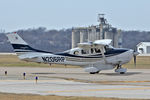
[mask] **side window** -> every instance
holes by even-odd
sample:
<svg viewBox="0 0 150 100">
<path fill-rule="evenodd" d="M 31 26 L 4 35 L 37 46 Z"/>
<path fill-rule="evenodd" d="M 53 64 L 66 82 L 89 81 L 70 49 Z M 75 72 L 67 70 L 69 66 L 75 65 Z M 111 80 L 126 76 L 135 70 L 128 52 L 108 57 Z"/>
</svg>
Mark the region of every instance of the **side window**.
<svg viewBox="0 0 150 100">
<path fill-rule="evenodd" d="M 85 50 L 81 50 L 82 55 L 83 54 L 86 54 L 86 51 Z"/>
<path fill-rule="evenodd" d="M 101 53 L 101 50 L 96 48 L 95 49 L 96 54 L 97 53 Z"/>
<path fill-rule="evenodd" d="M 94 52 L 94 49 L 92 47 L 91 49 L 91 54 L 95 53 Z"/>
<path fill-rule="evenodd" d="M 89 54 L 89 50 L 81 50 L 81 54 Z"/>
<path fill-rule="evenodd" d="M 79 51 L 74 51 L 74 55 L 78 55 L 79 53 Z"/>
</svg>

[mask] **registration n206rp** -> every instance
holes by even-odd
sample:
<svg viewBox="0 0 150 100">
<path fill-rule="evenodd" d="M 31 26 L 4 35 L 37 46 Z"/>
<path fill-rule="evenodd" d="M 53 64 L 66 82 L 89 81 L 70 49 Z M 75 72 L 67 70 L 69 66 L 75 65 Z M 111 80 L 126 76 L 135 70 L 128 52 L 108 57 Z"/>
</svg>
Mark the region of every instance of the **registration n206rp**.
<svg viewBox="0 0 150 100">
<path fill-rule="evenodd" d="M 42 57 L 43 61 L 46 62 L 64 62 L 65 58 L 66 57 Z"/>
</svg>

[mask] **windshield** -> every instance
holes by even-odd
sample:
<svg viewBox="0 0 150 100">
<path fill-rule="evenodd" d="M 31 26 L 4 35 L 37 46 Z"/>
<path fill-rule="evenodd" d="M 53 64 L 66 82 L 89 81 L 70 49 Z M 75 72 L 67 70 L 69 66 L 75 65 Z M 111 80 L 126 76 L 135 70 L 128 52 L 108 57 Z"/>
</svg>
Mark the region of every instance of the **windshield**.
<svg viewBox="0 0 150 100">
<path fill-rule="evenodd" d="M 105 48 L 107 50 L 112 50 L 114 48 L 110 45 L 106 45 Z"/>
</svg>

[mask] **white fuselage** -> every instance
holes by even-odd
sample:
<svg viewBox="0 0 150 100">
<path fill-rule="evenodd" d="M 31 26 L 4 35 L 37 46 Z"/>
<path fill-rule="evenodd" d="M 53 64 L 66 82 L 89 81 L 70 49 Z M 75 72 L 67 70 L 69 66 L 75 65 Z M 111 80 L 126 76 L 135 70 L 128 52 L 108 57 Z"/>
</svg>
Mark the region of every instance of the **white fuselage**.
<svg viewBox="0 0 150 100">
<path fill-rule="evenodd" d="M 100 71 L 101 70 L 112 69 L 117 66 L 117 68 L 116 72 L 126 73 L 125 72 L 127 71 L 119 66 L 126 63 L 130 61 L 132 59 L 134 52 L 133 54 L 133 50 L 126 49 L 120 48 L 114 48 L 110 45 L 111 41 L 110 39 L 97 40 L 93 42 L 91 42 L 79 43 L 77 48 L 74 48 L 70 50 L 60 53 L 54 54 L 48 51 L 44 51 L 35 49 L 29 46 L 19 35 L 15 33 L 16 34 L 7 34 L 7 36 L 15 51 L 20 59 L 23 60 L 31 62 L 43 63 L 50 64 L 58 64 L 71 65 L 75 65 L 79 66 L 84 67 L 86 71 L 92 73 L 96 73 Z"/>
<path fill-rule="evenodd" d="M 75 65 L 83 67 L 88 67 L 89 65 L 89 67 L 93 66 L 98 68 L 100 70 L 113 69 L 116 65 L 120 64 L 121 65 L 127 63 L 132 59 L 133 55 L 133 50 L 127 50 L 126 52 L 120 53 L 120 54 L 108 57 L 106 57 L 106 63 L 103 58 L 88 58 L 72 56 L 71 57 L 66 55 L 65 57 L 65 55 L 61 55 L 46 53 L 33 53 L 35 52 L 31 53 L 25 54 L 21 56 L 18 57 L 21 59 L 27 61 L 31 61 L 40 63 L 55 64 L 73 65 Z"/>
</svg>

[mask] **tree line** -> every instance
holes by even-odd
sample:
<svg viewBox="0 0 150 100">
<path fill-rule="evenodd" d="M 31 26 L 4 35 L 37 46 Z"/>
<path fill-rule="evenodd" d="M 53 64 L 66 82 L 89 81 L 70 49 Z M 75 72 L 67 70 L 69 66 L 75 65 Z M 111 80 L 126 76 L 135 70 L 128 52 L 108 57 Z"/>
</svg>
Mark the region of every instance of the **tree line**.
<svg viewBox="0 0 150 100">
<path fill-rule="evenodd" d="M 16 31 L 28 44 L 34 48 L 47 51 L 54 52 L 61 52 L 65 50 L 67 50 L 71 48 L 71 39 L 72 29 L 67 29 L 55 30 L 57 29 L 48 30 L 44 27 L 38 27 L 40 28 L 32 29 L 20 30 Z M 142 31 L 122 31 L 122 47 L 127 48 L 135 49 L 137 44 L 141 42 L 150 42 L 150 32 Z M 7 33 L 0 33 L 0 52 L 13 52 L 13 48 L 12 47 L 8 41 L 6 36 L 4 35 Z"/>
</svg>

